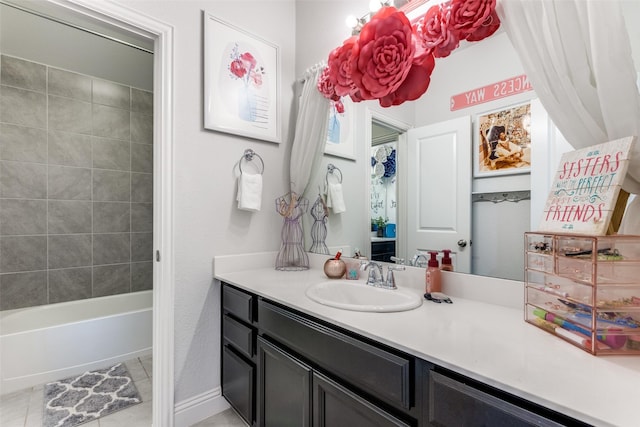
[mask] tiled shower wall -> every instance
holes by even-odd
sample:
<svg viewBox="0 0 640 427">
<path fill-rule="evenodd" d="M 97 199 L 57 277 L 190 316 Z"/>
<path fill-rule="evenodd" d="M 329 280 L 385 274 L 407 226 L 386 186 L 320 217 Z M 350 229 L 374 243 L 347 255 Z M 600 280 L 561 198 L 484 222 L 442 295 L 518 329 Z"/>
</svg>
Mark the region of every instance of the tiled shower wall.
<svg viewBox="0 0 640 427">
<path fill-rule="evenodd" d="M 0 310 L 5 310 L 152 289 L 152 202 L 153 188 L 152 93 L 119 84 L 1 54 L 0 59 Z"/>
</svg>

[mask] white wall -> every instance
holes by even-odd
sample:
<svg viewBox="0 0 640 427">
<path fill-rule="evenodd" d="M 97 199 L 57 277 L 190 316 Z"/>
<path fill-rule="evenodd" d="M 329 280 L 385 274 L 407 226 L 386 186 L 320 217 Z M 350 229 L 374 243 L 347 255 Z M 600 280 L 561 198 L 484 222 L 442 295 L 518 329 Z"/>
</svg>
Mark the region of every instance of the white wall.
<svg viewBox="0 0 640 427">
<path fill-rule="evenodd" d="M 289 115 L 292 98 L 291 84 L 294 78 L 295 6 L 293 1 L 140 1 L 118 0 L 117 2 L 173 26 L 175 30 L 173 85 L 174 106 L 175 224 L 176 272 L 175 295 L 175 402 L 181 402 L 220 386 L 220 320 L 219 285 L 213 281 L 212 261 L 215 255 L 278 250 L 282 218 L 276 213 L 273 200 L 287 191 L 288 171 L 284 166 L 288 161 L 290 149 Z M 281 76 L 281 96 L 283 144 L 277 144 L 228 135 L 203 129 L 203 9 L 280 46 L 282 63 Z M 264 160 L 263 203 L 261 212 L 252 213 L 236 210 L 235 170 L 238 161 L 246 148 L 254 149 Z"/>
</svg>

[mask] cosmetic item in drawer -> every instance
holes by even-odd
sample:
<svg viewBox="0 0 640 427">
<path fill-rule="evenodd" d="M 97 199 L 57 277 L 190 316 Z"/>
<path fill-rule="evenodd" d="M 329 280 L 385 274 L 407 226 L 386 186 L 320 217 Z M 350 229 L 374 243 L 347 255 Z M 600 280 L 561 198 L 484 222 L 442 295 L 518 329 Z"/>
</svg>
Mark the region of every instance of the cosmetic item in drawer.
<svg viewBox="0 0 640 427">
<path fill-rule="evenodd" d="M 238 350 L 251 359 L 255 353 L 255 343 L 254 330 L 240 322 L 235 320 L 227 315 L 223 315 L 223 339 L 230 343 Z"/>
<path fill-rule="evenodd" d="M 222 302 L 223 310 L 231 314 L 237 318 L 245 321 L 251 323 L 254 321 L 255 297 L 245 292 L 231 286 L 224 284 L 222 292 Z"/>
<path fill-rule="evenodd" d="M 548 234 L 532 233 L 526 233 L 525 238 L 525 252 L 535 253 L 547 255 L 553 255 L 553 235 Z"/>
<path fill-rule="evenodd" d="M 527 258 L 526 263 L 528 269 L 530 269 L 548 273 L 554 273 L 554 259 L 552 255 L 532 252 L 527 252 L 526 255 Z"/>
<path fill-rule="evenodd" d="M 541 298 L 545 301 L 551 300 L 556 302 L 561 301 L 565 301 L 592 306 L 594 305 L 593 294 L 593 286 L 566 278 L 548 274 L 527 270 L 526 272 L 527 302 L 534 303 Z"/>
<path fill-rule="evenodd" d="M 258 313 L 261 333 L 272 337 L 317 365 L 331 372 L 364 392 L 380 397 L 388 403 L 401 408 L 409 409 L 412 401 L 411 392 L 412 388 L 411 375 L 413 359 L 383 349 L 302 316 L 289 310 L 260 299 L 258 303 Z"/>
</svg>

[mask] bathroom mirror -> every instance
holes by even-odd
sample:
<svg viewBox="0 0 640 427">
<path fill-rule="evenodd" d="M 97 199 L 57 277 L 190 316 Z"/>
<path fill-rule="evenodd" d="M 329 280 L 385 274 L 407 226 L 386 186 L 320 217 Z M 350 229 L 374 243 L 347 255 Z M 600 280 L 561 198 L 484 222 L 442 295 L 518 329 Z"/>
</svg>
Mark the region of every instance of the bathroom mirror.
<svg viewBox="0 0 640 427">
<path fill-rule="evenodd" d="M 370 255 L 371 232 L 370 227 L 371 212 L 370 185 L 372 148 L 372 120 L 381 123 L 403 123 L 412 128 L 444 122 L 451 118 L 468 116 L 473 125 L 478 115 L 530 101 L 535 105 L 532 119 L 543 141 L 554 139 L 556 147 L 546 148 L 547 157 L 532 167 L 532 174 L 515 174 L 496 177 L 472 178 L 470 198 L 472 230 L 468 243 L 472 251 L 472 267 L 466 272 L 488 276 L 522 280 L 523 260 L 522 253 L 522 234 L 536 227 L 539 213 L 527 196 L 532 187 L 538 186 L 538 194 L 546 194 L 549 183 L 538 181 L 535 169 L 544 168 L 543 175 L 547 173 L 550 161 L 559 155 L 556 151 L 572 149 L 552 125 L 532 91 L 452 112 L 449 105 L 451 96 L 497 81 L 524 73 L 519 57 L 505 33 L 501 30 L 481 42 L 462 46 L 448 57 L 437 60 L 429 89 L 419 100 L 384 109 L 374 101 L 361 102 L 355 106 L 353 133 L 357 156 L 355 161 L 327 155 L 322 158 L 318 170 L 323 180 L 326 163 L 333 163 L 343 171 L 343 182 L 348 212 L 329 216 L 327 245 L 347 244 Z M 350 35 L 349 30 L 344 23 L 345 17 L 351 14 L 361 16 L 367 11 L 369 2 L 362 0 L 332 4 L 331 9 L 303 2 L 300 6 L 298 17 L 299 39 L 304 41 L 306 49 L 299 51 L 298 64 L 309 65 L 327 57 L 329 52 Z M 640 54 L 640 37 L 637 29 L 628 25 L 636 62 Z M 401 247 L 406 229 L 403 213 L 399 211 L 396 226 L 397 243 Z M 622 0 L 628 22 L 633 22 L 632 16 L 640 17 L 640 9 L 631 2 Z M 402 209 L 406 185 L 400 173 L 397 184 L 398 207 Z M 401 134 L 398 151 L 397 167 L 402 168 L 403 143 Z M 519 202 L 495 201 L 506 199 L 513 192 L 517 192 Z M 398 255 L 409 259 L 413 254 L 396 250 Z M 313 37 L 322 30 L 323 38 Z M 434 175 L 433 184 L 438 185 L 438 177 Z"/>
</svg>

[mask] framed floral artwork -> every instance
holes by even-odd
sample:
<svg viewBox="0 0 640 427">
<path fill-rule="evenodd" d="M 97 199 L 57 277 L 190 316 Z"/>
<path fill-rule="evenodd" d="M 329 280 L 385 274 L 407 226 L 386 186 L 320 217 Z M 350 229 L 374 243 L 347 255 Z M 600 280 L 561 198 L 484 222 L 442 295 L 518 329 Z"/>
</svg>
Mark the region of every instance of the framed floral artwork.
<svg viewBox="0 0 640 427">
<path fill-rule="evenodd" d="M 354 160 L 356 159 L 353 133 L 354 133 L 353 125 L 354 127 L 355 104 L 347 97 L 343 97 L 338 101 L 331 101 L 331 108 L 329 122 L 327 139 L 324 153 L 329 155 L 341 157 Z"/>
<path fill-rule="evenodd" d="M 474 177 L 479 177 L 525 173 L 529 173 L 531 168 L 531 138 L 530 134 L 531 116 L 530 102 L 522 104 L 513 106 L 479 115 L 475 120 L 474 153 Z"/>
<path fill-rule="evenodd" d="M 281 143 L 280 78 L 280 54 L 278 46 L 205 12 L 204 67 L 204 127 L 208 129 L 277 143 Z"/>
</svg>

